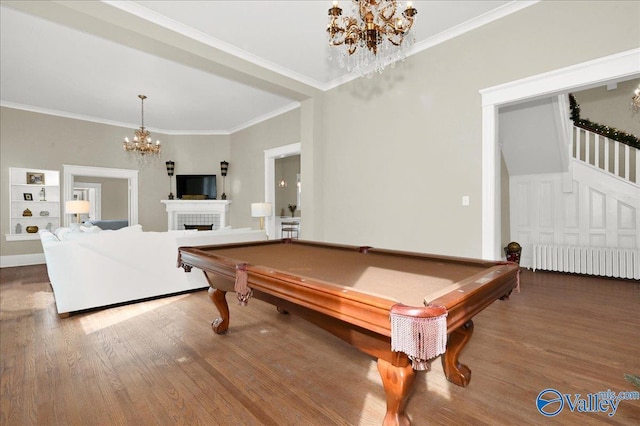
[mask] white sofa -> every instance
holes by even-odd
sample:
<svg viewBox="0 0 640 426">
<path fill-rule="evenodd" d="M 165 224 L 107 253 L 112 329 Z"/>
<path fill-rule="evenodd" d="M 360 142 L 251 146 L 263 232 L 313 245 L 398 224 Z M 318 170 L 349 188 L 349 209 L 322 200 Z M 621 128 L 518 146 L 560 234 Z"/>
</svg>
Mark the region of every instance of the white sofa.
<svg viewBox="0 0 640 426">
<path fill-rule="evenodd" d="M 208 287 L 204 274 L 197 270 L 187 273 L 177 266 L 178 247 L 264 240 L 266 236 L 264 232 L 247 228 L 204 231 L 142 232 L 140 225 L 114 230 L 101 231 L 98 227 L 78 229 L 60 228 L 53 233 L 46 230 L 39 231 L 49 275 L 59 315 L 66 316 L 71 312 L 100 307 Z"/>
</svg>

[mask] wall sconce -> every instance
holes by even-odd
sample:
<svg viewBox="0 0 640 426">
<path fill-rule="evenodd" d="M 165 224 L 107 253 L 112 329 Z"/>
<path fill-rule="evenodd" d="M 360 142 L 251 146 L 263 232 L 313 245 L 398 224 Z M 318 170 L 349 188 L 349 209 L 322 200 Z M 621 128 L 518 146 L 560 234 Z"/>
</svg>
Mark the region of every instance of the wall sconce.
<svg viewBox="0 0 640 426">
<path fill-rule="evenodd" d="M 171 177 L 174 176 L 175 162 L 171 161 L 166 161 L 166 167 L 169 178 L 170 184 L 170 192 L 168 196 L 169 201 L 174 199 L 174 195 L 172 192 L 172 181 Z"/>
<path fill-rule="evenodd" d="M 227 175 L 229 163 L 226 161 L 222 161 L 220 164 L 221 171 L 221 175 L 223 180 L 223 192 L 221 196 L 222 201 L 227 199 L 225 188 L 225 180 Z"/>
<path fill-rule="evenodd" d="M 264 230 L 264 218 L 272 216 L 272 203 L 251 203 L 251 211 L 252 217 L 260 217 L 260 230 Z"/>
</svg>

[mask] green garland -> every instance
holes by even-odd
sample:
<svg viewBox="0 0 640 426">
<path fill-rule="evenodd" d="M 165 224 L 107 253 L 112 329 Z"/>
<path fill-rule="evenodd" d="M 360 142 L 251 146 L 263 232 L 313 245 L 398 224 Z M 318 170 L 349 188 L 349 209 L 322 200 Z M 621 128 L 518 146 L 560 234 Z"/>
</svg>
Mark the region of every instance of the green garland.
<svg viewBox="0 0 640 426">
<path fill-rule="evenodd" d="M 637 136 L 625 132 L 615 128 L 591 122 L 589 119 L 580 119 L 580 107 L 577 103 L 573 94 L 569 94 L 570 107 L 571 111 L 571 118 L 574 122 L 575 125 L 584 129 L 630 146 L 640 150 L 640 140 Z"/>
</svg>

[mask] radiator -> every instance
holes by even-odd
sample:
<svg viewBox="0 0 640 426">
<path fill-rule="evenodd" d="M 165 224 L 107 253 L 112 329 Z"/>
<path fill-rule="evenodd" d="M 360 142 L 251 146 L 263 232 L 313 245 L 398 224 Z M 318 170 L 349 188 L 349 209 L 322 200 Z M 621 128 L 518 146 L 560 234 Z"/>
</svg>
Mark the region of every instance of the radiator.
<svg viewBox="0 0 640 426">
<path fill-rule="evenodd" d="M 640 250 L 634 249 L 570 246 L 533 244 L 533 271 L 538 269 L 545 270 L 621 278 L 640 279 Z"/>
</svg>

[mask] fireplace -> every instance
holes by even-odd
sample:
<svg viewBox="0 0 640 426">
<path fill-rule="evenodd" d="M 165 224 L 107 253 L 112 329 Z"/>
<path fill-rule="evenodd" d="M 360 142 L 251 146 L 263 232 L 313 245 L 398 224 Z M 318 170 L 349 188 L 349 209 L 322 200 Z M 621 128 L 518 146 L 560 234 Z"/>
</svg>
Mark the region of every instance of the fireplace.
<svg viewBox="0 0 640 426">
<path fill-rule="evenodd" d="M 223 228 L 228 226 L 227 214 L 231 201 L 227 200 L 161 200 L 164 205 L 165 203 L 168 216 L 168 230 L 184 230 L 186 225 L 191 227 L 196 226 L 210 226 L 214 230 Z"/>
</svg>

